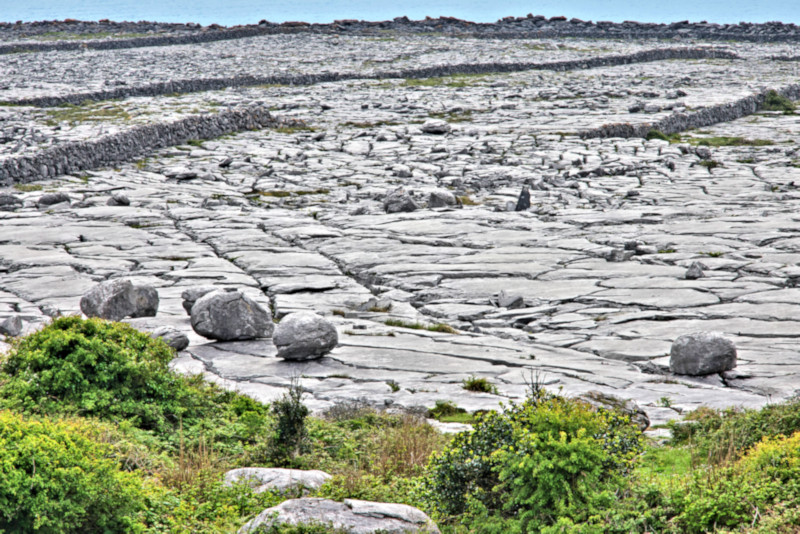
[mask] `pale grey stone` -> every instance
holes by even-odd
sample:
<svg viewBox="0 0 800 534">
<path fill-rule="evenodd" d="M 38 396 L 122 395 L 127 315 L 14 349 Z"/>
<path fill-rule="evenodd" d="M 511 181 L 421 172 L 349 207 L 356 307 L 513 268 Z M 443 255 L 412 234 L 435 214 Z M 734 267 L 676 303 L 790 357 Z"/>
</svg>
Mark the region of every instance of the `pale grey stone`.
<svg viewBox="0 0 800 534">
<path fill-rule="evenodd" d="M 318 490 L 332 475 L 319 470 L 309 470 L 274 468 L 264 468 L 252 467 L 234 469 L 225 473 L 223 479 L 226 486 L 238 483 L 245 483 L 259 492 L 274 490 L 281 492 L 297 489 Z"/>
<path fill-rule="evenodd" d="M 160 338 L 168 345 L 176 351 L 181 351 L 188 347 L 190 342 L 188 336 L 176 328 L 169 326 L 163 326 L 153 330 L 150 334 L 152 338 Z"/>
<path fill-rule="evenodd" d="M 0 211 L 12 211 L 22 206 L 24 202 L 20 198 L 8 193 L 0 193 Z"/>
<path fill-rule="evenodd" d="M 437 190 L 430 192 L 428 200 L 428 207 L 435 208 L 455 206 L 457 203 L 456 197 L 451 192 L 444 190 Z"/>
<path fill-rule="evenodd" d="M 386 213 L 412 212 L 420 208 L 418 205 L 410 195 L 402 188 L 398 188 L 388 194 L 383 202 L 383 206 Z"/>
<path fill-rule="evenodd" d="M 422 132 L 430 134 L 441 135 L 449 133 L 452 129 L 449 123 L 444 120 L 438 119 L 428 119 L 422 124 L 420 128 Z"/>
<path fill-rule="evenodd" d="M 733 342 L 718 333 L 710 332 L 700 332 L 681 336 L 674 341 L 670 353 L 670 369 L 672 373 L 697 376 L 718 373 L 733 369 L 737 363 L 737 351 Z"/>
<path fill-rule="evenodd" d="M 185 290 L 181 293 L 182 305 L 187 314 L 191 315 L 191 309 L 196 301 L 205 295 L 219 289 L 215 286 L 208 285 L 206 286 L 199 286 L 190 288 Z"/>
<path fill-rule="evenodd" d="M 688 280 L 696 280 L 700 278 L 704 277 L 703 266 L 700 262 L 693 262 L 687 269 L 684 278 Z"/>
<path fill-rule="evenodd" d="M 7 318 L 4 320 L 0 321 L 0 334 L 12 337 L 18 337 L 22 332 L 23 322 L 21 318 L 15 315 Z"/>
<path fill-rule="evenodd" d="M 338 334 L 335 326 L 324 318 L 314 313 L 308 312 L 297 312 L 285 316 L 275 329 L 273 340 L 278 350 L 277 356 L 289 360 L 303 360 L 319 358 L 334 349 L 338 343 Z"/>
<path fill-rule="evenodd" d="M 113 193 L 107 202 L 107 205 L 112 206 L 129 206 L 130 202 L 129 198 L 125 195 L 121 193 Z"/>
<path fill-rule="evenodd" d="M 191 309 L 191 324 L 196 333 L 208 338 L 223 341 L 247 340 L 271 336 L 274 328 L 270 312 L 242 293 L 237 291 L 214 291 L 203 296 L 195 302 Z"/>
<path fill-rule="evenodd" d="M 258 528 L 284 524 L 292 525 L 315 524 L 325 524 L 334 529 L 340 529 L 353 534 L 372 534 L 377 532 L 408 533 L 439 533 L 438 529 L 428 516 L 416 508 L 407 505 L 383 503 L 346 499 L 342 503 L 326 499 L 312 498 L 288 500 L 276 506 L 265 510 L 239 530 L 239 534 L 245 534 L 256 531 Z"/>
<path fill-rule="evenodd" d="M 61 192 L 55 192 L 53 193 L 46 193 L 40 197 L 37 201 L 37 205 L 46 207 L 49 206 L 65 202 L 69 203 L 72 200 L 68 194 Z"/>
<path fill-rule="evenodd" d="M 88 317 L 98 317 L 113 321 L 118 321 L 126 317 L 147 317 L 156 315 L 159 303 L 158 291 L 150 285 L 133 284 L 130 280 L 122 279 L 113 279 L 97 285 L 84 294 L 80 301 L 80 309 Z"/>
</svg>

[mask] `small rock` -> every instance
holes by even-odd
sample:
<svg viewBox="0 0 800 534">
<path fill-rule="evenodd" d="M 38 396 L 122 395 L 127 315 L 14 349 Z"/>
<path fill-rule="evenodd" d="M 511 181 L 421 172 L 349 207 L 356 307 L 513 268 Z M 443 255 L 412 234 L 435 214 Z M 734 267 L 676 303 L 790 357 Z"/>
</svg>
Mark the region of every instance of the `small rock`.
<svg viewBox="0 0 800 534">
<path fill-rule="evenodd" d="M 645 411 L 636 403 L 632 400 L 619 397 L 611 394 L 593 390 L 580 395 L 579 398 L 596 407 L 608 410 L 614 410 L 628 416 L 633 423 L 642 431 L 646 430 L 650 426 L 650 421 Z"/>
<path fill-rule="evenodd" d="M 515 207 L 515 211 L 523 211 L 527 210 L 531 207 L 530 198 L 530 192 L 527 187 L 523 187 L 520 194 Z"/>
<path fill-rule="evenodd" d="M 449 123 L 444 120 L 438 119 L 428 119 L 420 128 L 423 133 L 438 135 L 443 135 L 449 133 L 452 129 Z"/>
<path fill-rule="evenodd" d="M 392 167 L 393 173 L 394 171 L 395 176 L 402 178 L 409 178 L 413 176 L 411 168 L 406 165 L 398 164 Z"/>
<path fill-rule="evenodd" d="M 129 198 L 125 195 L 121 193 L 113 193 L 111 197 L 107 202 L 107 205 L 112 206 L 129 206 L 130 202 Z"/>
<path fill-rule="evenodd" d="M 670 369 L 671 373 L 697 376 L 718 373 L 733 369 L 737 362 L 737 351 L 733 342 L 718 333 L 708 332 L 700 332 L 681 336 L 672 343 L 670 355 Z"/>
<path fill-rule="evenodd" d="M 334 325 L 322 317 L 312 312 L 296 312 L 288 315 L 282 319 L 275 330 L 273 341 L 278 349 L 277 356 L 289 360 L 303 360 L 319 358 L 337 346 L 338 342 L 338 335 Z"/>
<path fill-rule="evenodd" d="M 218 164 L 219 169 L 220 168 L 226 168 L 230 166 L 233 162 L 233 158 L 229 156 L 222 161 Z"/>
<path fill-rule="evenodd" d="M 223 341 L 230 341 L 247 340 L 271 336 L 274 328 L 270 312 L 245 295 L 238 291 L 215 291 L 206 294 L 197 300 L 191 308 L 191 324 L 196 333 L 207 338 Z"/>
<path fill-rule="evenodd" d="M 693 262 L 687 270 L 684 276 L 686 280 L 695 280 L 704 277 L 703 266 L 700 262 Z"/>
<path fill-rule="evenodd" d="M 187 314 L 191 315 L 191 309 L 195 302 L 203 296 L 218 289 L 217 287 L 209 285 L 204 286 L 199 286 L 187 289 L 181 293 L 182 305 Z"/>
<path fill-rule="evenodd" d="M 175 350 L 178 351 L 184 350 L 189 344 L 189 338 L 182 331 L 170 326 L 162 326 L 151 332 L 150 336 L 155 339 L 161 338 L 164 342 Z"/>
<path fill-rule="evenodd" d="M 290 499 L 276 506 L 265 510 L 239 530 L 239 534 L 245 534 L 263 530 L 267 531 L 274 525 L 328 524 L 331 529 L 338 529 L 356 534 L 368 534 L 380 532 L 432 534 L 441 532 L 428 516 L 418 509 L 407 505 L 374 502 L 346 499 L 342 502 L 318 498 Z"/>
<path fill-rule="evenodd" d="M 499 293 L 497 301 L 498 306 L 509 309 L 517 309 L 521 308 L 525 306 L 524 297 L 521 295 L 508 293 L 504 290 Z"/>
<path fill-rule="evenodd" d="M 69 203 L 71 199 L 66 193 L 60 192 L 56 192 L 54 193 L 46 193 L 39 198 L 37 202 L 37 206 L 49 206 L 65 202 Z"/>
<path fill-rule="evenodd" d="M 22 331 L 23 323 L 19 316 L 11 316 L 0 322 L 0 334 L 12 337 L 16 337 L 20 335 Z"/>
<path fill-rule="evenodd" d="M 240 482 L 245 482 L 258 493 L 272 489 L 282 492 L 295 489 L 318 490 L 332 475 L 319 470 L 307 470 L 276 468 L 241 468 L 228 471 L 224 476 L 224 483 L 227 487 Z"/>
<path fill-rule="evenodd" d="M 401 187 L 389 193 L 383 203 L 384 209 L 386 213 L 412 212 L 418 209 L 419 207 L 411 196 Z"/>
<path fill-rule="evenodd" d="M 12 211 L 23 205 L 22 199 L 11 194 L 5 193 L 0 193 L 0 211 Z"/>
<path fill-rule="evenodd" d="M 431 208 L 448 207 L 457 205 L 457 200 L 454 194 L 448 191 L 442 190 L 431 191 L 429 196 L 428 205 Z"/>
<path fill-rule="evenodd" d="M 695 153 L 700 159 L 707 160 L 711 159 L 711 151 L 709 147 L 703 146 L 697 146 L 695 149 Z"/>
<path fill-rule="evenodd" d="M 623 262 L 628 260 L 634 256 L 636 252 L 633 250 L 628 250 L 612 249 L 605 254 L 604 257 L 608 262 Z"/>
<path fill-rule="evenodd" d="M 163 169 L 163 174 L 168 178 L 179 180 L 187 180 L 192 179 L 197 177 L 197 172 L 189 169 L 185 167 L 177 167 L 173 168 Z"/>
<path fill-rule="evenodd" d="M 115 279 L 98 284 L 82 296 L 80 303 L 81 311 L 88 317 L 98 317 L 113 321 L 119 321 L 126 317 L 147 317 L 156 315 L 159 303 L 158 291 L 150 285 L 135 285 L 128 280 L 120 279 Z"/>
</svg>

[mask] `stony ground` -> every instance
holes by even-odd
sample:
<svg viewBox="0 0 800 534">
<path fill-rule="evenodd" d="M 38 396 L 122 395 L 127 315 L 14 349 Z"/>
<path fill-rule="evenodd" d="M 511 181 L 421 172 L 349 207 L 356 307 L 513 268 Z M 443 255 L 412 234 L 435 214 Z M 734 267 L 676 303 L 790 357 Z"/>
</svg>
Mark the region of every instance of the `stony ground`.
<svg viewBox="0 0 800 534">
<path fill-rule="evenodd" d="M 87 140 L 136 126 L 263 101 L 276 115 L 303 120 L 297 127 L 247 132 L 157 151 L 138 161 L 0 190 L 24 201 L 0 214 L 0 320 L 18 314 L 29 332 L 56 314 L 79 313 L 80 296 L 99 281 L 120 276 L 157 286 L 162 301 L 157 318 L 132 320 L 144 329 L 171 324 L 190 334 L 192 343 L 174 362 L 181 371 L 201 372 L 266 402 L 281 394 L 292 378 L 300 376 L 314 410 L 348 399 L 395 407 L 431 406 L 442 399 L 474 411 L 523 397 L 531 380 L 571 395 L 597 390 L 636 400 L 656 424 L 699 406 L 758 406 L 794 395 L 800 371 L 800 287 L 799 153 L 800 115 L 764 112 L 682 135 L 681 140 L 583 139 L 577 133 L 609 123 L 654 121 L 674 112 L 730 102 L 768 87 L 781 87 L 796 80 L 797 63 L 769 59 L 791 53 L 791 45 L 724 43 L 742 59 L 676 60 L 561 72 L 536 71 L 423 79 L 356 80 L 305 86 L 252 87 L 52 108 L 0 106 L 0 158 L 17 157 L 68 141 Z M 265 36 L 203 44 L 106 51 L 44 52 L 0 55 L 0 100 L 78 93 L 113 85 L 242 74 L 380 71 L 452 63 L 563 60 L 676 46 L 664 41 L 500 40 L 391 35 L 382 38 L 307 34 Z M 339 328 L 340 346 L 325 358 L 305 363 L 277 360 L 271 340 L 212 344 L 192 332 L 179 295 L 185 288 L 207 284 L 240 288 L 281 316 L 296 310 L 312 310 L 329 317 Z M 736 342 L 740 361 L 736 370 L 699 379 L 669 374 L 666 354 L 677 336 L 701 330 L 720 331 Z M 385 214 L 383 198 L 399 186 L 412 193 L 422 209 L 408 213 Z M 461 199 L 458 208 L 426 207 L 432 191 L 449 191 Z M 498 394 L 466 392 L 461 381 L 471 376 L 489 378 Z M 429 118 L 448 121 L 448 134 L 424 133 L 421 127 Z M 517 213 L 513 208 L 523 185 L 531 188 L 531 209 Z M 47 192 L 65 192 L 71 201 L 49 204 L 37 202 Z M 689 281 L 684 275 L 691 263 L 702 262 L 704 277 Z M 131 206 L 105 205 L 114 192 L 127 195 Z M 453 332 L 406 328 L 400 325 L 449 325 Z M 720 137 L 743 138 L 728 146 L 717 146 Z"/>
</svg>

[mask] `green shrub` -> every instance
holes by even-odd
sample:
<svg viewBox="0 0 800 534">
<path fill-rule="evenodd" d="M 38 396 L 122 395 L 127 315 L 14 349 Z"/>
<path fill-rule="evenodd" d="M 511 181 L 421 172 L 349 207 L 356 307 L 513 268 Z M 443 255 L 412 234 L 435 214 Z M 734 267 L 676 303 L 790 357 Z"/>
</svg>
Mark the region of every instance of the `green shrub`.
<svg viewBox="0 0 800 534">
<path fill-rule="evenodd" d="M 471 376 L 462 381 L 462 386 L 466 391 L 489 393 L 494 394 L 498 393 L 497 387 L 488 380 L 487 378 Z"/>
<path fill-rule="evenodd" d="M 22 533 L 36 532 L 49 534 L 87 532 L 140 532 L 143 527 L 136 518 L 147 502 L 142 475 L 121 471 L 118 459 L 120 452 L 110 444 L 97 441 L 99 435 L 112 431 L 92 422 L 77 420 L 53 421 L 46 419 L 29 419 L 9 411 L 0 411 L 0 531 Z"/>
<path fill-rule="evenodd" d="M 769 90 L 764 101 L 763 109 L 769 111 L 782 111 L 787 114 L 793 113 L 795 109 L 795 104 L 789 99 L 773 90 Z"/>
<path fill-rule="evenodd" d="M 555 524 L 559 516 L 577 521 L 588 517 L 593 508 L 608 499 L 609 490 L 621 475 L 628 472 L 636 455 L 642 450 L 641 434 L 625 417 L 603 410 L 597 410 L 582 402 L 549 395 L 542 390 L 519 405 L 512 404 L 504 413 L 491 412 L 477 416 L 473 432 L 458 434 L 447 448 L 431 459 L 426 481 L 428 506 L 440 518 L 450 518 L 467 513 L 479 519 L 469 527 L 491 532 L 487 525 L 497 523 L 498 532 L 510 529 L 507 519 L 513 518 L 519 528 L 536 530 Z"/>
<path fill-rule="evenodd" d="M 283 463 L 308 450 L 308 434 L 305 423 L 310 410 L 302 402 L 303 391 L 298 379 L 293 379 L 288 391 L 272 404 L 271 411 L 275 418 L 275 426 L 271 445 L 273 460 L 279 463 Z"/>
<path fill-rule="evenodd" d="M 155 340 L 125 324 L 108 322 L 98 319 L 83 320 L 77 317 L 64 317 L 55 320 L 44 329 L 18 341 L 0 367 L 0 406 L 31 414 L 92 416 L 150 431 L 175 450 L 183 440 L 191 444 L 203 438 L 221 445 L 232 454 L 242 454 L 245 443 L 254 443 L 265 433 L 267 412 L 264 406 L 242 395 L 225 391 L 204 381 L 201 376 L 185 377 L 172 372 L 167 368 L 174 352 L 160 340 Z"/>
<path fill-rule="evenodd" d="M 791 435 L 800 430 L 800 399 L 796 398 L 780 404 L 771 404 L 759 409 L 737 409 L 715 410 L 707 408 L 701 408 L 687 415 L 685 420 L 670 422 L 669 427 L 672 432 L 672 442 L 677 445 L 692 443 L 700 455 L 715 464 L 736 458 L 766 437 L 775 437 L 781 435 Z"/>
</svg>

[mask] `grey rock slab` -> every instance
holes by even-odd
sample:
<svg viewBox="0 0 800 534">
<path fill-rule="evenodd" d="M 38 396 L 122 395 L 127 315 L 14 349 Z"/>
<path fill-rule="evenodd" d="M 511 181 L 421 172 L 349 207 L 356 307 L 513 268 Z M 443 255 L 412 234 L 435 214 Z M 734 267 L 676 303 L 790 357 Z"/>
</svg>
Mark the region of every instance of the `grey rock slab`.
<svg viewBox="0 0 800 534">
<path fill-rule="evenodd" d="M 96 285 L 82 297 L 80 303 L 81 311 L 88 317 L 98 317 L 114 321 L 118 321 L 126 317 L 139 317 L 156 316 L 159 300 L 157 291 L 153 286 L 133 284 L 130 280 L 116 279 Z"/>
<path fill-rule="evenodd" d="M 304 498 L 285 501 L 279 505 L 265 510 L 239 530 L 239 534 L 244 534 L 274 525 L 301 525 L 311 523 L 329 524 L 331 528 L 343 530 L 353 534 L 369 534 L 380 532 L 439 533 L 438 529 L 428 516 L 419 510 L 407 505 L 383 503 L 346 499 L 342 502 L 316 498 Z"/>
<path fill-rule="evenodd" d="M 318 358 L 334 349 L 338 342 L 338 336 L 336 328 L 332 323 L 317 314 L 309 312 L 296 312 L 283 317 L 275 329 L 273 336 L 273 341 L 278 350 L 277 356 L 286 360 L 301 360 Z"/>
<path fill-rule="evenodd" d="M 663 356 L 669 353 L 672 344 L 666 341 L 649 339 L 645 341 L 641 339 L 621 339 L 613 338 L 609 339 L 593 338 L 589 340 L 572 346 L 575 350 L 589 351 L 600 357 L 628 362 L 643 361 Z"/>
<path fill-rule="evenodd" d="M 270 312 L 262 307 L 256 302 L 239 291 L 215 291 L 205 295 L 196 301 L 192 307 L 191 316 L 192 328 L 199 334 L 205 337 L 222 341 L 245 340 L 271 336 L 274 328 Z"/>
<path fill-rule="evenodd" d="M 663 290 L 653 289 L 630 289 L 626 290 L 611 289 L 598 291 L 582 299 L 586 301 L 609 302 L 625 305 L 640 305 L 661 308 L 682 308 L 711 305 L 719 303 L 720 299 L 714 295 L 691 289 L 667 289 Z"/>
<path fill-rule="evenodd" d="M 227 486 L 239 483 L 243 483 L 255 489 L 257 493 L 272 489 L 283 492 L 295 489 L 303 489 L 314 490 L 319 489 L 325 481 L 331 478 L 331 474 L 318 470 L 310 470 L 250 467 L 230 470 L 223 475 L 223 482 Z"/>
<path fill-rule="evenodd" d="M 700 332 L 680 336 L 673 343 L 670 353 L 670 369 L 673 373 L 697 376 L 718 373 L 732 369 L 737 365 L 737 352 L 734 343 L 720 334 L 711 332 Z"/>
</svg>

